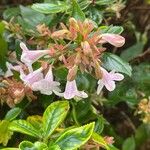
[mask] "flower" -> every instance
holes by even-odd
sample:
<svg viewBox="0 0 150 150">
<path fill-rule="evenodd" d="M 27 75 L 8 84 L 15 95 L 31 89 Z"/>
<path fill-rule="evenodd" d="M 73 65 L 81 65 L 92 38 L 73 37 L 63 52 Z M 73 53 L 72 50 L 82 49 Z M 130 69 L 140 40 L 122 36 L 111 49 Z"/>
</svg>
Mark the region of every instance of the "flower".
<svg viewBox="0 0 150 150">
<path fill-rule="evenodd" d="M 71 81 L 67 81 L 66 86 L 64 93 L 64 98 L 67 99 L 71 99 L 75 97 L 75 96 L 83 98 L 87 98 L 89 96 L 83 91 L 78 91 L 77 87 L 76 82 L 75 80 Z"/>
<path fill-rule="evenodd" d="M 12 70 L 19 71 L 20 71 L 20 67 L 21 68 L 19 65 L 13 66 L 11 63 L 7 62 L 6 63 L 7 71 L 6 71 L 4 76 L 7 78 L 8 77 L 13 76 L 13 74 Z"/>
<path fill-rule="evenodd" d="M 97 94 L 100 94 L 101 91 L 104 86 L 105 86 L 107 90 L 112 91 L 114 90 L 116 86 L 115 85 L 115 81 L 120 81 L 124 79 L 124 76 L 123 75 L 119 73 L 115 73 L 114 71 L 108 72 L 103 68 L 101 66 L 102 76 L 102 80 L 101 78 L 98 82 Z"/>
<path fill-rule="evenodd" d="M 30 71 L 33 71 L 31 65 L 39 59 L 45 55 L 50 53 L 50 50 L 32 50 L 30 51 L 22 41 L 20 44 L 20 46 L 23 51 L 21 57 L 21 61 L 26 64 L 29 68 Z"/>
<path fill-rule="evenodd" d="M 43 72 L 42 74 L 43 68 L 42 67 L 26 75 L 22 69 L 20 69 L 20 78 L 24 83 L 26 85 L 30 87 L 32 87 L 33 83 L 37 82 L 43 79 Z"/>
<path fill-rule="evenodd" d="M 39 91 L 43 94 L 48 95 L 50 95 L 54 92 L 56 95 L 61 96 L 63 95 L 59 93 L 61 91 L 59 87 L 57 87 L 61 84 L 60 83 L 53 80 L 53 76 L 52 69 L 50 66 L 49 70 L 46 75 L 44 79 L 40 80 L 39 81 L 34 83 L 32 86 L 32 90 L 35 91 Z"/>
<path fill-rule="evenodd" d="M 102 39 L 101 38 L 100 42 L 103 43 L 107 42 L 114 46 L 118 47 L 122 47 L 123 46 L 125 42 L 125 38 L 119 35 L 115 34 L 105 33 L 106 34 L 102 34 L 100 35 Z"/>
</svg>

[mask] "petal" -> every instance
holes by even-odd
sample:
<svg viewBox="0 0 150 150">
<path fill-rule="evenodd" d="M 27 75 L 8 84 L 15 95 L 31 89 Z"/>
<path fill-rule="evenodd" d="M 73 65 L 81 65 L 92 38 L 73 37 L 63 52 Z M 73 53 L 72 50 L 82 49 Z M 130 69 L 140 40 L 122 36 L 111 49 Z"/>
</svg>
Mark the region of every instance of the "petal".
<svg viewBox="0 0 150 150">
<path fill-rule="evenodd" d="M 25 73 L 21 71 L 20 76 L 20 77 L 24 82 L 25 84 L 30 85 L 31 85 L 35 82 L 37 82 L 43 79 L 43 73 L 41 73 L 43 69 L 44 68 L 40 68 L 34 71 L 35 72 L 30 73 L 27 75 L 23 74 Z"/>
<path fill-rule="evenodd" d="M 53 81 L 53 77 L 52 68 L 51 65 L 45 77 L 46 80 Z"/>
<path fill-rule="evenodd" d="M 29 50 L 26 45 L 22 42 L 21 41 L 20 46 L 23 51 L 28 51 Z"/>
<path fill-rule="evenodd" d="M 77 89 L 75 80 L 71 81 L 67 81 L 67 82 L 64 94 L 64 98 L 67 99 L 71 99 L 76 95 Z"/>
<path fill-rule="evenodd" d="M 111 78 L 111 79 L 116 81 L 120 81 L 124 79 L 124 75 L 123 75 L 119 73 L 114 73 L 110 72 Z"/>
<path fill-rule="evenodd" d="M 86 93 L 83 91 L 78 91 L 76 94 L 77 97 L 86 98 L 88 97 L 87 93 Z"/>
<path fill-rule="evenodd" d="M 123 46 L 125 42 L 125 38 L 119 35 L 115 34 L 112 34 L 107 33 L 100 35 L 102 36 L 102 40 L 104 40 L 113 45 L 114 46 L 118 47 L 122 47 Z"/>
<path fill-rule="evenodd" d="M 20 46 L 23 51 L 21 57 L 21 61 L 26 64 L 29 65 L 31 65 L 39 59 L 45 55 L 51 52 L 49 51 L 51 50 L 29 50 L 24 43 L 23 44 L 21 41 Z"/>
<path fill-rule="evenodd" d="M 116 86 L 114 81 L 108 80 L 109 81 L 105 81 L 104 84 L 107 90 L 112 91 L 114 90 Z"/>
<path fill-rule="evenodd" d="M 103 82 L 104 81 L 100 80 L 98 81 L 97 94 L 98 95 L 99 95 L 101 91 L 104 86 Z"/>
<path fill-rule="evenodd" d="M 40 91 L 41 93 L 42 94 L 47 95 L 51 95 L 52 94 L 52 90 L 49 88 L 51 88 L 49 82 L 47 82 L 47 81 L 43 79 L 44 80 L 41 80 L 37 82 L 33 83 L 32 87 L 31 87 L 33 91 Z"/>
</svg>

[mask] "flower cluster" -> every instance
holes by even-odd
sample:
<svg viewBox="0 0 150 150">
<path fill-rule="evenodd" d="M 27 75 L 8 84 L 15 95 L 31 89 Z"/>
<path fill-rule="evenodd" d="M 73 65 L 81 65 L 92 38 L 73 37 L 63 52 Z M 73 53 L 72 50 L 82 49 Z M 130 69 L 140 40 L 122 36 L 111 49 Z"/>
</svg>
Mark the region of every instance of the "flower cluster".
<svg viewBox="0 0 150 150">
<path fill-rule="evenodd" d="M 5 74 L 5 77 L 9 77 L 13 75 L 13 70 L 19 72 L 20 78 L 26 86 L 30 87 L 34 91 L 39 91 L 43 94 L 50 95 L 54 93 L 58 96 L 63 97 L 66 99 L 71 99 L 75 97 L 86 98 L 89 96 L 83 91 L 79 91 L 77 87 L 76 80 L 75 80 L 78 70 L 89 73 L 95 76 L 96 79 L 98 79 L 98 83 L 97 94 L 99 94 L 104 86 L 110 91 L 113 91 L 115 88 L 115 81 L 120 81 L 125 77 L 119 73 L 115 73 L 115 70 L 109 72 L 101 67 L 102 61 L 101 63 L 100 57 L 102 53 L 105 49 L 102 45 L 107 42 L 116 47 L 121 47 L 125 43 L 125 39 L 121 36 L 116 34 L 108 34 L 110 33 L 101 34 L 99 30 L 95 31 L 95 24 L 90 20 L 85 20 L 84 22 L 78 21 L 77 22 L 74 18 L 70 18 L 68 27 L 63 24 L 61 24 L 62 29 L 54 32 L 50 35 L 53 42 L 49 46 L 48 50 L 29 50 L 24 43 L 20 42 L 20 46 L 22 50 L 21 61 L 18 65 L 14 66 L 7 62 L 7 67 L 8 69 Z M 53 68 L 58 61 L 62 62 L 63 64 L 68 70 L 67 80 L 65 90 L 64 92 L 61 92 L 60 83 L 54 80 L 53 72 Z M 35 71 L 33 68 L 33 63 L 44 57 L 54 61 L 41 61 L 41 67 Z"/>
</svg>

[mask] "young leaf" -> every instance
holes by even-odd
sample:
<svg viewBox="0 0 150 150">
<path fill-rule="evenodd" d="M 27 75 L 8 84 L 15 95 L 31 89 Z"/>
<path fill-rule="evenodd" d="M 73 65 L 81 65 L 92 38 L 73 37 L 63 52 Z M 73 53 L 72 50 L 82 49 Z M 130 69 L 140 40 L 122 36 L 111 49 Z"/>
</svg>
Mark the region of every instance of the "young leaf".
<svg viewBox="0 0 150 150">
<path fill-rule="evenodd" d="M 108 150 L 112 150 L 110 149 L 109 148 L 103 137 L 97 134 L 98 133 L 93 133 L 92 136 L 92 140 L 100 145 L 104 148 Z"/>
<path fill-rule="evenodd" d="M 58 101 L 53 103 L 49 106 L 48 106 L 43 115 L 43 127 L 44 137 L 45 139 L 49 137 L 58 126 L 59 126 L 66 116 L 69 109 L 69 103 L 66 101 Z"/>
<path fill-rule="evenodd" d="M 20 143 L 19 146 L 20 150 L 25 150 L 29 149 L 36 150 L 48 150 L 48 148 L 46 144 L 41 142 L 35 142 L 34 144 L 29 141 L 24 141 Z"/>
<path fill-rule="evenodd" d="M 79 20 L 84 21 L 85 19 L 85 15 L 83 11 L 81 9 L 79 5 L 76 0 L 72 0 L 72 17 L 73 17 L 77 20 Z"/>
<path fill-rule="evenodd" d="M 56 140 L 55 144 L 59 145 L 60 149 L 63 150 L 73 150 L 77 148 L 78 148 L 86 143 L 90 138 L 93 132 L 94 128 L 94 123 L 92 123 L 76 128 L 72 129 L 68 131 L 67 131 L 63 134 Z"/>
<path fill-rule="evenodd" d="M 114 70 L 118 72 L 124 73 L 130 76 L 132 75 L 132 69 L 130 65 L 128 65 L 130 64 L 126 62 L 116 55 L 106 52 L 105 52 L 102 57 L 103 61 L 103 65 L 106 69 L 110 70 Z"/>
<path fill-rule="evenodd" d="M 4 119 L 10 121 L 14 120 L 21 112 L 21 109 L 18 107 L 14 107 L 16 108 L 13 108 L 9 111 L 7 113 Z"/>
<path fill-rule="evenodd" d="M 63 3 L 60 2 L 59 4 L 49 3 L 41 3 L 33 4 L 32 6 L 32 10 L 33 8 L 36 12 L 37 11 L 41 13 L 48 14 L 63 12 L 67 10 L 69 8 L 67 4 Z"/>
<path fill-rule="evenodd" d="M 39 131 L 34 128 L 31 124 L 24 120 L 15 120 L 11 122 L 9 128 L 10 130 L 18 132 L 29 135 L 35 137 L 40 137 L 39 132 Z"/>
<path fill-rule="evenodd" d="M 13 132 L 9 130 L 8 125 L 9 127 L 10 122 L 6 120 L 2 120 L 1 122 L 0 120 L 0 145 L 1 143 L 5 146 L 6 146 L 13 133 Z"/>
</svg>

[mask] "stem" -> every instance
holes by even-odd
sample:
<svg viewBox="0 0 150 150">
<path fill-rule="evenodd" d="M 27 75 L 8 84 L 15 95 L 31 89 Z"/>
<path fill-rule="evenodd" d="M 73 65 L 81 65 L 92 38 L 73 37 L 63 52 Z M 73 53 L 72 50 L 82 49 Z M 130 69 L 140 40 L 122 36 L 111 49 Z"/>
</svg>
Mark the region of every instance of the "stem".
<svg viewBox="0 0 150 150">
<path fill-rule="evenodd" d="M 77 126 L 80 126 L 80 122 L 79 124 L 76 114 L 75 106 L 73 102 L 71 102 L 72 108 L 72 112 L 73 118 Z"/>
</svg>

